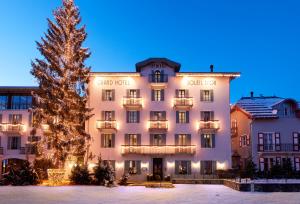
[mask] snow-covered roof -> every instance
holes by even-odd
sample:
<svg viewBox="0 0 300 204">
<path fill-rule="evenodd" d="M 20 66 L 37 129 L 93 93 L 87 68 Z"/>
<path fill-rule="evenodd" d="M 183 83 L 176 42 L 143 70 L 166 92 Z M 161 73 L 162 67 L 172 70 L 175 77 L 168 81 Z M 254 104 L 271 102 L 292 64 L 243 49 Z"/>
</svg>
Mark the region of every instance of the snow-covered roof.
<svg viewBox="0 0 300 204">
<path fill-rule="evenodd" d="M 285 100 L 284 98 L 276 97 L 277 96 L 270 97 L 266 97 L 263 96 L 259 97 L 243 97 L 234 105 L 237 106 L 244 111 L 254 118 L 277 118 L 277 111 L 273 109 L 273 106 Z"/>
</svg>

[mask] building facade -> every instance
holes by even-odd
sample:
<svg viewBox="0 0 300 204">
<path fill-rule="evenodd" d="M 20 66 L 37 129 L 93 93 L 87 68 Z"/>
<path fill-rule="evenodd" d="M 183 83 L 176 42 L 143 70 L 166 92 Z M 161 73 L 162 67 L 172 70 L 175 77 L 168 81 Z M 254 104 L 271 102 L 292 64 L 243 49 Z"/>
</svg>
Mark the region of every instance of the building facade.
<svg viewBox="0 0 300 204">
<path fill-rule="evenodd" d="M 31 162 L 34 160 L 36 151 L 35 143 L 41 139 L 42 132 L 40 130 L 34 135 L 31 134 L 32 126 L 32 114 L 30 110 L 33 102 L 31 94 L 32 91 L 36 91 L 38 87 L 0 87 L 0 164 L 1 162 L 0 174 L 6 172 L 8 164 L 12 164 L 17 165 L 23 160 L 28 160 Z"/>
<path fill-rule="evenodd" d="M 239 76 L 239 73 L 202 72 L 180 72 L 180 64 L 164 58 L 151 58 L 136 64 L 136 72 L 121 73 L 105 72 L 95 72 L 90 74 L 89 91 L 89 107 L 93 109 L 93 117 L 87 122 L 86 127 L 92 138 L 90 151 L 94 156 L 90 166 L 97 162 L 97 157 L 101 156 L 102 160 L 110 161 L 115 168 L 118 178 L 125 173 L 131 174 L 131 180 L 145 180 L 147 175 L 152 175 L 157 179 L 161 179 L 167 176 L 200 174 L 213 174 L 218 169 L 226 169 L 231 168 L 230 108 L 229 100 L 230 92 L 230 81 Z"/>
<path fill-rule="evenodd" d="M 265 97 L 263 96 L 255 97 L 252 92 L 250 97 L 243 97 L 232 107 L 231 114 L 232 140 L 233 160 L 233 167 L 245 167 L 246 161 L 251 158 L 257 166 L 259 170 L 263 171 L 268 170 L 276 163 L 281 165 L 289 162 L 295 170 L 299 171 L 300 147 L 300 106 L 294 99 L 286 99 L 273 96 L 271 97 Z"/>
</svg>

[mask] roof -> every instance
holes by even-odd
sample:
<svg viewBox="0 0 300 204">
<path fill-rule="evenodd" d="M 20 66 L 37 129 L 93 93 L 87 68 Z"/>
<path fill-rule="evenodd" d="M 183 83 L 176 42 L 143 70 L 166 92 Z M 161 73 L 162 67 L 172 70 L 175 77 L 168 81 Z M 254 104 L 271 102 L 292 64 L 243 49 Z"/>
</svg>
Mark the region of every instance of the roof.
<svg viewBox="0 0 300 204">
<path fill-rule="evenodd" d="M 152 63 L 161 63 L 165 64 L 170 67 L 173 68 L 174 68 L 175 72 L 179 72 L 180 70 L 181 64 L 173 61 L 166 58 L 149 58 L 140 62 L 136 63 L 136 72 L 140 72 L 142 68 Z"/>
<path fill-rule="evenodd" d="M 39 89 L 38 86 L 0 86 L 0 93 L 31 93 L 31 91 L 37 90 Z"/>
<path fill-rule="evenodd" d="M 272 97 L 266 97 L 262 96 L 260 97 L 243 97 L 233 106 L 236 106 L 241 109 L 253 118 L 277 118 L 277 111 L 274 111 L 273 106 L 274 106 L 279 103 L 280 103 L 286 99 L 274 96 Z"/>
</svg>

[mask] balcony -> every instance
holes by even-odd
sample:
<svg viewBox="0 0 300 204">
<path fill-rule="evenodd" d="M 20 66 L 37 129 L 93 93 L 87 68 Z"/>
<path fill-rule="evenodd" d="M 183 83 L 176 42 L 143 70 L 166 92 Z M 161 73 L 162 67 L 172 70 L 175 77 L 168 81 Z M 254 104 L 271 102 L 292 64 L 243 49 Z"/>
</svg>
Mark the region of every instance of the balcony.
<svg viewBox="0 0 300 204">
<path fill-rule="evenodd" d="M 99 120 L 97 121 L 96 122 L 96 128 L 100 130 L 117 130 L 117 124 L 116 120 Z"/>
<path fill-rule="evenodd" d="M 123 106 L 127 109 L 131 109 L 138 110 L 142 108 L 143 101 L 142 98 L 138 97 L 123 97 Z"/>
<path fill-rule="evenodd" d="M 123 155 L 128 154 L 135 154 L 154 155 L 166 155 L 183 154 L 187 154 L 192 155 L 196 153 L 196 145 L 163 145 L 159 146 L 151 145 L 122 145 L 121 148 L 121 152 Z"/>
<path fill-rule="evenodd" d="M 220 127 L 220 121 L 216 120 L 212 120 L 204 121 L 206 120 L 201 120 L 199 123 L 199 128 L 200 132 L 209 132 L 213 133 L 217 131 Z"/>
<path fill-rule="evenodd" d="M 150 120 L 149 123 L 149 131 L 167 131 L 168 127 L 168 121 L 166 120 Z"/>
<path fill-rule="evenodd" d="M 193 104 L 193 98 L 191 97 L 177 97 L 173 99 L 173 105 L 175 109 L 181 109 L 188 110 L 192 108 Z"/>
<path fill-rule="evenodd" d="M 9 133 L 20 133 L 25 131 L 25 125 L 23 124 L 17 124 L 5 123 L 1 123 L 0 126 L 0 132 Z"/>
<path fill-rule="evenodd" d="M 258 144 L 257 151 L 260 152 L 300 152 L 300 144 L 295 144 L 289 143 L 287 144 L 268 144 L 264 145 Z"/>
<path fill-rule="evenodd" d="M 167 82 L 168 82 L 168 75 L 166 74 L 161 74 L 158 76 L 154 74 L 150 74 L 148 80 L 151 85 L 151 86 L 158 87 L 165 87 Z"/>
</svg>

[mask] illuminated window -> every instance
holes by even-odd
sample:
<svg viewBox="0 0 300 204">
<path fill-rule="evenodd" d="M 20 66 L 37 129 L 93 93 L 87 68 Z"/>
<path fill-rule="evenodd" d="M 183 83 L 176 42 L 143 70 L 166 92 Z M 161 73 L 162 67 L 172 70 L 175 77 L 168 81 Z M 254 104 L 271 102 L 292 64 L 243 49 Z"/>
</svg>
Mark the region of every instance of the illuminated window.
<svg viewBox="0 0 300 204">
<path fill-rule="evenodd" d="M 189 123 L 189 111 L 176 111 L 176 123 Z"/>
<path fill-rule="evenodd" d="M 175 174 L 179 174 L 186 175 L 191 174 L 191 161 L 180 160 L 176 160 L 178 161 L 175 161 Z"/>
<path fill-rule="evenodd" d="M 115 90 L 107 89 L 103 89 L 102 92 L 102 101 L 114 101 L 115 99 Z"/>
<path fill-rule="evenodd" d="M 128 111 L 126 112 L 127 118 L 127 123 L 139 123 L 139 119 L 140 115 L 139 111 Z"/>
<path fill-rule="evenodd" d="M 21 137 L 19 136 L 8 136 L 8 138 L 7 149 L 14 150 L 20 149 L 21 145 Z"/>
<path fill-rule="evenodd" d="M 138 145 L 138 135 L 136 134 L 128 134 L 129 140 L 128 138 L 129 142 L 128 140 L 129 144 L 129 145 L 133 146 Z"/>
<path fill-rule="evenodd" d="M 126 160 L 125 163 L 125 172 L 126 172 L 132 175 L 137 174 L 141 174 L 141 161 L 139 160 Z"/>
<path fill-rule="evenodd" d="M 200 170 L 201 174 L 214 174 L 216 170 L 216 161 L 206 160 L 208 161 L 201 161 L 200 166 Z"/>
<path fill-rule="evenodd" d="M 22 122 L 22 114 L 10 114 L 9 117 L 9 123 L 14 124 L 21 124 Z"/>
<path fill-rule="evenodd" d="M 151 95 L 152 101 L 164 101 L 164 89 L 152 89 L 152 97 Z"/>
<path fill-rule="evenodd" d="M 104 148 L 112 148 L 116 145 L 114 145 L 115 141 L 115 135 L 113 134 L 101 134 L 101 147 Z"/>
<path fill-rule="evenodd" d="M 201 134 L 201 147 L 204 148 L 214 148 L 215 146 L 215 135 L 213 134 Z"/>
<path fill-rule="evenodd" d="M 154 74 L 155 83 L 156 82 L 160 82 L 161 80 L 161 72 L 158 70 L 156 70 Z"/>
<path fill-rule="evenodd" d="M 175 137 L 175 144 L 178 145 L 184 145 L 182 146 L 186 145 L 190 145 L 191 143 L 191 135 L 189 134 L 176 134 Z"/>
<path fill-rule="evenodd" d="M 164 134 L 150 134 L 150 144 L 156 146 L 165 145 L 166 143 L 166 135 Z"/>
<path fill-rule="evenodd" d="M 208 102 L 212 102 L 214 99 L 213 94 L 213 90 L 201 90 L 200 93 L 200 101 Z"/>
</svg>

